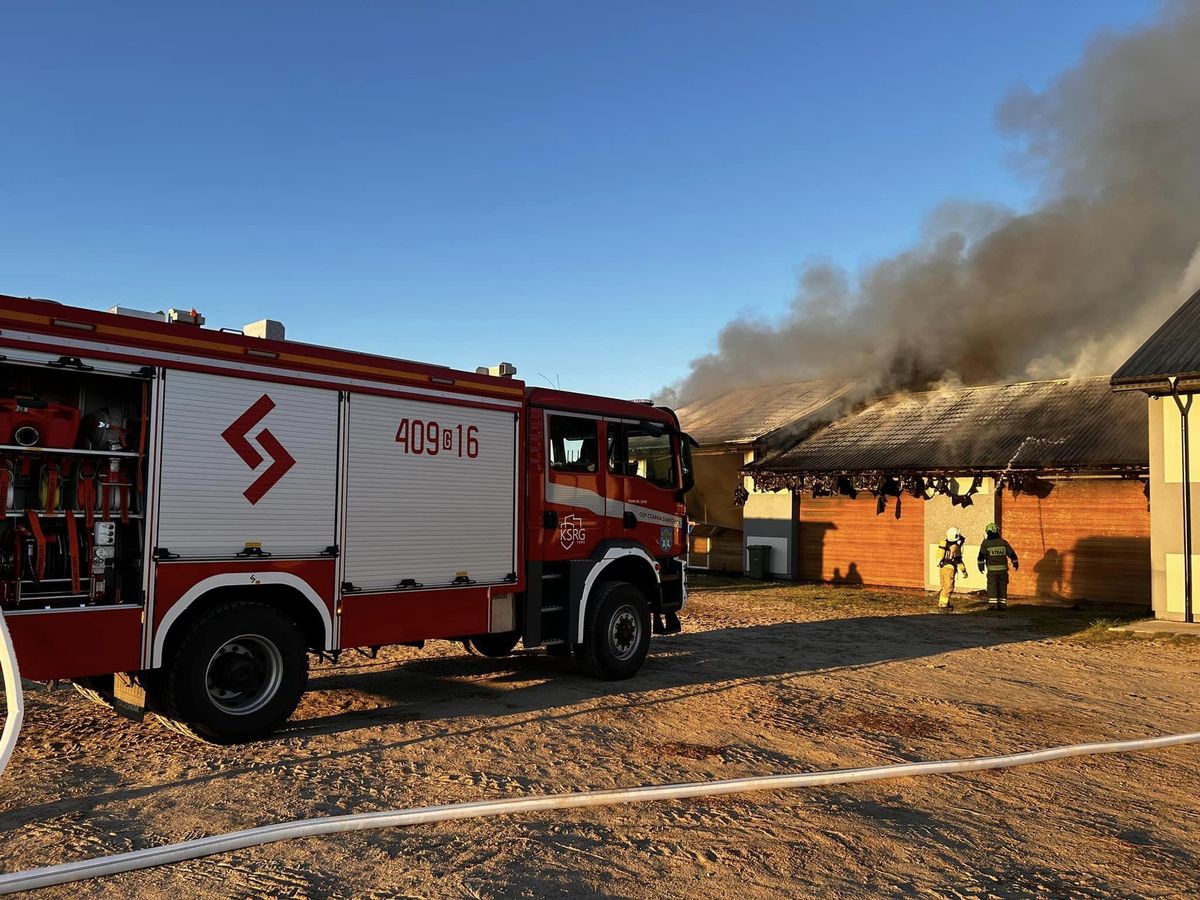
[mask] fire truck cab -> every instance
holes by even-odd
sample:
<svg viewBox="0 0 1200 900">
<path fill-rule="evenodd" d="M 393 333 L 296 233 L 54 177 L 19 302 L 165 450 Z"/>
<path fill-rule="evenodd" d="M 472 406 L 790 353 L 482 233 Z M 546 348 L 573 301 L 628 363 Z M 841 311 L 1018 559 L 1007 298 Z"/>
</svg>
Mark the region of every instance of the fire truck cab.
<svg viewBox="0 0 1200 900">
<path fill-rule="evenodd" d="M 510 377 L 468 372 L 286 341 L 279 336 L 206 329 L 195 311 L 129 315 L 0 295 L 0 602 L 24 678 L 72 681 L 91 698 L 137 716 L 146 708 L 179 730 L 207 740 L 230 743 L 269 734 L 289 718 L 305 688 L 309 656 L 448 638 L 486 656 L 507 656 L 520 644 L 574 657 L 591 673 L 610 680 L 635 675 L 647 653 L 651 634 L 676 632 L 686 596 L 684 495 L 691 483 L 689 441 L 671 410 L 640 403 L 527 387 Z"/>
<path fill-rule="evenodd" d="M 686 514 L 682 499 L 691 479 L 687 437 L 681 433 L 674 413 L 666 409 L 560 391 L 534 389 L 528 392 L 528 578 L 521 633 L 526 644 L 565 644 L 574 647 L 595 673 L 612 678 L 628 677 L 639 668 L 642 656 L 640 635 L 649 624 L 636 622 L 632 612 L 642 609 L 637 597 L 647 598 L 649 611 L 664 617 L 659 630 L 678 631 L 677 613 L 685 601 Z M 608 643 L 587 640 L 601 627 L 610 628 Z"/>
</svg>

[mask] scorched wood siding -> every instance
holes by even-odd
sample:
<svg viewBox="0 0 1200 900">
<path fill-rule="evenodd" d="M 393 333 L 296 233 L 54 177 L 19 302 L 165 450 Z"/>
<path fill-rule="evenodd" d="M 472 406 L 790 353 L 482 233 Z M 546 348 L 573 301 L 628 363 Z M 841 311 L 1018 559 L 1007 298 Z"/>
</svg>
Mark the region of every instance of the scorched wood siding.
<svg viewBox="0 0 1200 900">
<path fill-rule="evenodd" d="M 924 588 L 924 501 L 908 497 L 901 499 L 901 516 L 896 518 L 897 498 L 889 498 L 887 509 L 878 515 L 876 498 L 864 493 L 856 499 L 845 497 L 802 497 L 799 505 L 798 576 L 801 580 Z"/>
<path fill-rule="evenodd" d="M 718 452 L 697 450 L 693 457 L 694 488 L 686 495 L 687 514 L 693 525 L 690 565 L 714 572 L 743 573 L 743 510 L 734 504 L 734 492 L 741 480 L 739 473 L 745 453 L 739 449 L 726 449 Z"/>
<path fill-rule="evenodd" d="M 686 495 L 687 514 L 692 522 L 739 530 L 743 527 L 743 510 L 734 504 L 734 492 L 741 480 L 738 472 L 743 464 L 743 452 L 739 450 L 730 450 L 717 453 L 698 451 L 693 456 L 694 487 Z M 737 569 L 741 568 L 739 547 Z"/>
<path fill-rule="evenodd" d="M 1133 480 L 1099 479 L 1057 480 L 1049 494 L 1041 498 L 1027 493 L 1015 494 L 1005 490 L 1001 499 L 1001 530 L 1021 559 L 1021 568 L 1010 580 L 1010 595 L 1099 600 L 1150 605 L 1151 582 L 1150 521 L 1147 500 L 1141 483 Z"/>
</svg>

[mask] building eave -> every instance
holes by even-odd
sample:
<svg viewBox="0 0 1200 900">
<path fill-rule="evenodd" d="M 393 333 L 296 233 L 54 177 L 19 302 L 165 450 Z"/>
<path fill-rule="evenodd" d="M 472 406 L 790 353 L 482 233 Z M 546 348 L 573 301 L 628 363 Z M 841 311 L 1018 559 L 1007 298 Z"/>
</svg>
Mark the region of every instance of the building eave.
<svg viewBox="0 0 1200 900">
<path fill-rule="evenodd" d="M 806 479 L 848 478 L 874 476 L 891 479 L 932 478 L 981 478 L 1004 479 L 1014 477 L 1094 477 L 1139 478 L 1149 476 L 1149 464 L 1114 463 L 1109 465 L 1022 467 L 1003 468 L 999 467 L 931 467 L 915 469 L 892 468 L 819 470 L 743 467 L 738 474 L 752 478 L 757 482 L 800 481 Z"/>
<path fill-rule="evenodd" d="M 1151 396 L 1169 396 L 1173 391 L 1171 380 L 1175 378 L 1175 387 L 1182 393 L 1193 393 L 1200 392 L 1200 373 L 1190 372 L 1171 376 L 1165 375 L 1128 376 L 1120 378 L 1113 377 L 1109 383 L 1114 391 L 1141 391 Z"/>
</svg>

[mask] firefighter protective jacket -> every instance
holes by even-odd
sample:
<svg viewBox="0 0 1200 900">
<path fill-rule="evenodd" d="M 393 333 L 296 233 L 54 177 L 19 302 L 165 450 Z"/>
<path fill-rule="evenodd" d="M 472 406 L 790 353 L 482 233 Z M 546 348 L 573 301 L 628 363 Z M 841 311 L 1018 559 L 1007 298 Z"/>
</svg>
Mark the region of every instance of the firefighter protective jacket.
<svg viewBox="0 0 1200 900">
<path fill-rule="evenodd" d="M 999 535 L 987 537 L 981 544 L 977 560 L 981 567 L 985 566 L 990 571 L 1008 571 L 1008 560 L 1011 560 L 1015 568 L 1019 563 L 1017 555 L 1009 543 Z"/>
</svg>

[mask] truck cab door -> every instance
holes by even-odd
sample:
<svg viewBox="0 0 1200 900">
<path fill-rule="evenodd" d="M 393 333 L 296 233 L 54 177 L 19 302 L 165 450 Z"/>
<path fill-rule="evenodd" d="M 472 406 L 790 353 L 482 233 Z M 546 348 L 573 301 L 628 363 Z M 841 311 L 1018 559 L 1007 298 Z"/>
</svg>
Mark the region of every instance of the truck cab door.
<svg viewBox="0 0 1200 900">
<path fill-rule="evenodd" d="M 626 519 L 626 494 L 624 424 L 619 420 L 605 419 L 605 430 L 606 464 L 607 480 L 605 500 L 605 537 L 609 540 L 627 540 L 632 538 L 632 528 L 636 520 Z"/>
<path fill-rule="evenodd" d="M 682 523 L 677 496 L 680 486 L 676 465 L 675 436 L 661 423 L 607 420 L 607 466 L 609 482 L 606 500 L 608 538 L 636 541 L 651 555 L 660 557 L 680 555 L 685 537 L 682 533 Z"/>
<path fill-rule="evenodd" d="M 542 533 L 542 558 L 546 560 L 578 559 L 587 557 L 604 536 L 606 473 L 602 454 L 603 424 L 599 417 L 546 410 L 545 512 Z"/>
</svg>

